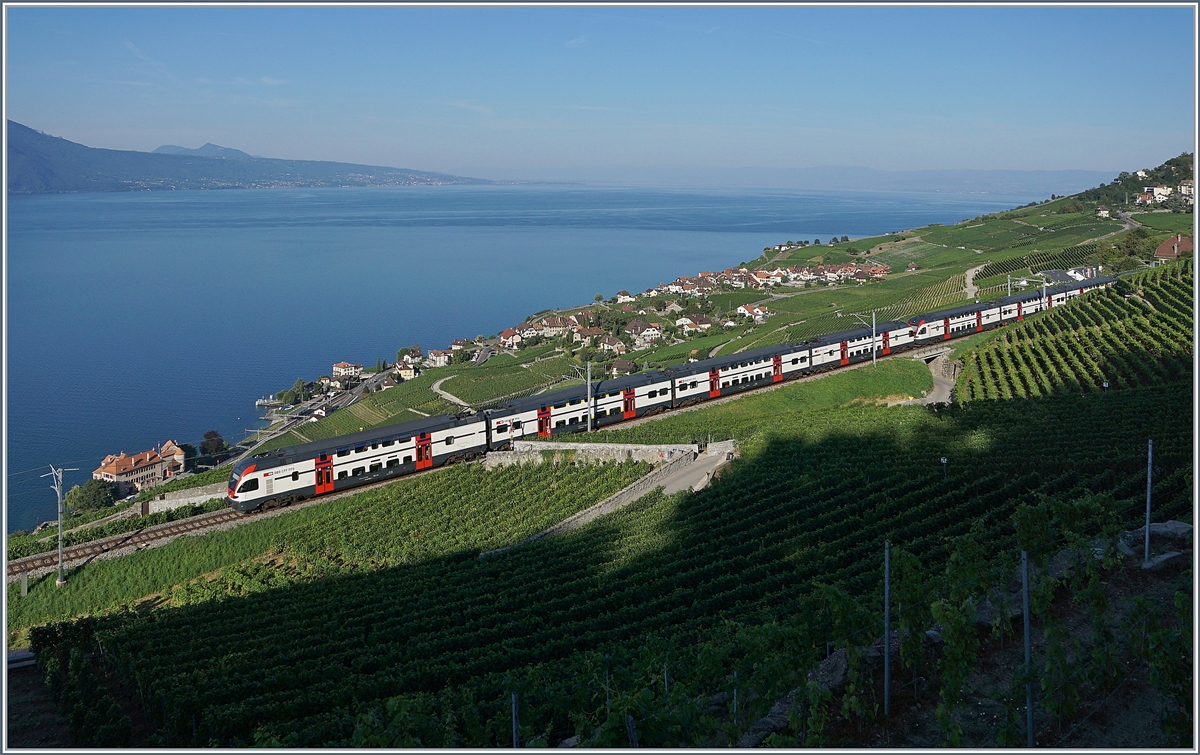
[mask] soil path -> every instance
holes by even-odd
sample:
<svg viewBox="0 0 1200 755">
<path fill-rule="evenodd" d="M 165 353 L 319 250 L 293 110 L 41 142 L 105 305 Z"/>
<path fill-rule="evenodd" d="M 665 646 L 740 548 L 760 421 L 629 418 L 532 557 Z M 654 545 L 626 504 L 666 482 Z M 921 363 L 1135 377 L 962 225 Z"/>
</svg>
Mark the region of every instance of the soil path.
<svg viewBox="0 0 1200 755">
<path fill-rule="evenodd" d="M 440 388 L 443 383 L 456 376 L 452 375 L 440 379 L 431 386 L 431 390 L 447 400 L 458 405 L 465 407 L 470 407 L 467 403 L 461 399 L 446 392 Z"/>
</svg>

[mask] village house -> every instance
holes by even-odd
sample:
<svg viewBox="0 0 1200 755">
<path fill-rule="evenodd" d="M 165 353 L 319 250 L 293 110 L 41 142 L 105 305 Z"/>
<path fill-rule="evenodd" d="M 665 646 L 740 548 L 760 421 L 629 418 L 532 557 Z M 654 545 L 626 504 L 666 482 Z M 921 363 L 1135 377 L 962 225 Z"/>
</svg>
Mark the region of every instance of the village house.
<svg viewBox="0 0 1200 755">
<path fill-rule="evenodd" d="M 538 325 L 530 323 L 523 323 L 514 328 L 523 340 L 526 340 L 543 335 L 542 328 Z"/>
<path fill-rule="evenodd" d="M 441 350 L 431 349 L 427 358 L 426 363 L 433 367 L 441 367 L 448 366 L 451 362 L 453 354 L 451 350 Z"/>
<path fill-rule="evenodd" d="M 634 297 L 630 295 L 627 290 L 617 291 L 616 298 L 617 303 L 626 303 L 634 301 Z"/>
<path fill-rule="evenodd" d="M 413 346 L 410 350 L 403 358 L 404 362 L 409 365 L 416 365 L 423 361 L 424 355 L 422 349 L 418 346 Z"/>
<path fill-rule="evenodd" d="M 398 377 L 404 380 L 409 380 L 413 379 L 421 374 L 418 367 L 406 363 L 402 363 L 395 366 L 395 371 Z"/>
<path fill-rule="evenodd" d="M 636 364 L 629 360 L 618 359 L 613 362 L 611 367 L 612 373 L 612 377 L 618 377 L 622 375 L 628 375 L 636 370 Z"/>
<path fill-rule="evenodd" d="M 98 469 L 93 471 L 93 479 L 103 480 L 114 484 L 117 488 L 118 494 L 123 496 L 159 484 L 165 477 L 165 464 L 157 450 L 152 449 L 130 456 L 123 451 L 118 455 L 107 455 Z"/>
<path fill-rule="evenodd" d="M 332 377 L 358 377 L 362 375 L 363 368 L 362 365 L 343 362 L 335 363 L 332 367 Z"/>
<path fill-rule="evenodd" d="M 515 348 L 523 339 L 517 331 L 512 328 L 507 328 L 499 334 L 499 341 L 501 345 L 507 348 Z"/>
<path fill-rule="evenodd" d="M 626 353 L 627 349 L 624 343 L 614 336 L 606 335 L 599 339 L 598 344 L 601 349 L 605 351 L 610 351 L 619 355 Z"/>
<path fill-rule="evenodd" d="M 474 342 L 463 339 L 455 339 L 451 345 L 451 350 L 456 351 L 466 348 L 474 348 L 475 346 Z"/>
<path fill-rule="evenodd" d="M 1148 177 L 1147 171 L 1143 170 L 1139 170 L 1135 172 L 1136 177 L 1143 179 Z"/>
<path fill-rule="evenodd" d="M 574 337 L 574 341 L 578 343 L 587 342 L 590 338 L 603 336 L 605 332 L 602 328 L 596 327 L 590 327 L 586 328 L 581 328 L 575 331 Z"/>
<path fill-rule="evenodd" d="M 1098 276 L 1103 268 L 1096 266 L 1081 266 L 1067 270 L 1066 273 L 1076 281 L 1080 281 Z"/>
<path fill-rule="evenodd" d="M 546 318 L 542 321 L 542 334 L 548 337 L 559 336 L 570 330 L 575 323 L 571 322 L 566 318 L 559 316 L 555 316 Z"/>
<path fill-rule="evenodd" d="M 1103 218 L 1110 218 L 1110 209 L 1103 205 L 1100 205 L 1096 211 L 1097 216 Z"/>
<path fill-rule="evenodd" d="M 343 381 L 323 376 L 319 381 L 325 390 L 342 390 L 345 386 Z"/>
<path fill-rule="evenodd" d="M 635 310 L 632 305 L 627 303 L 622 305 L 620 309 L 624 313 L 633 313 Z"/>
<path fill-rule="evenodd" d="M 1168 186 L 1159 185 L 1155 186 L 1144 187 L 1143 191 L 1153 197 L 1153 201 L 1157 203 L 1165 202 L 1173 192 L 1173 188 Z"/>
<path fill-rule="evenodd" d="M 761 322 L 772 314 L 766 308 L 755 305 L 740 305 L 737 310 L 738 314 L 754 319 L 755 322 Z"/>
<path fill-rule="evenodd" d="M 1151 193 L 1138 194 L 1135 200 L 1135 204 L 1140 205 L 1144 205 L 1153 203 L 1154 199 L 1154 195 Z"/>
<path fill-rule="evenodd" d="M 1193 179 L 1185 179 L 1178 186 L 1179 193 L 1183 196 L 1186 202 L 1190 205 L 1194 205 L 1194 183 Z"/>
<path fill-rule="evenodd" d="M 657 297 L 659 293 L 657 289 L 653 288 L 649 288 L 641 294 L 641 296 L 648 297 Z"/>
<path fill-rule="evenodd" d="M 396 380 L 389 376 L 384 378 L 384 380 L 380 382 L 378 387 L 378 391 L 382 391 L 395 386 L 399 384 Z"/>
<path fill-rule="evenodd" d="M 917 266 L 916 262 L 911 262 L 907 264 L 906 269 L 909 272 L 917 270 Z"/>
<path fill-rule="evenodd" d="M 634 319 L 625 327 L 625 332 L 631 335 L 635 340 L 635 348 L 643 348 L 662 337 L 662 331 L 654 325 L 638 319 Z"/>
<path fill-rule="evenodd" d="M 1155 260 L 1172 260 L 1177 259 L 1184 254 L 1193 251 L 1193 243 L 1191 237 L 1179 234 L 1163 242 L 1155 251 Z"/>
</svg>

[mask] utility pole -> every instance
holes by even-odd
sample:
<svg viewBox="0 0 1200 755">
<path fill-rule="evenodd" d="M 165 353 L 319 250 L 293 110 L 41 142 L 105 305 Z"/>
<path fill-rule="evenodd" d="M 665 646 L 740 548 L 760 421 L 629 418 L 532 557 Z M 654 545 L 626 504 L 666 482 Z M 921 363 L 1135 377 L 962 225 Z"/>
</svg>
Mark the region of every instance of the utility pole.
<svg viewBox="0 0 1200 755">
<path fill-rule="evenodd" d="M 51 488 L 56 491 L 58 506 L 58 575 L 55 586 L 61 587 L 66 583 L 63 574 L 63 523 L 64 511 L 62 487 L 62 472 L 67 471 L 78 471 L 78 468 L 62 469 L 56 469 L 50 464 L 51 471 L 40 477 L 53 477 Z"/>
<path fill-rule="evenodd" d="M 1146 508 L 1145 529 L 1144 544 L 1145 548 L 1144 555 L 1144 561 L 1149 563 L 1150 557 L 1150 528 L 1151 506 L 1152 482 L 1152 472 L 1153 440 L 1149 438 L 1148 445 L 1147 472 L 1146 497 Z"/>
<path fill-rule="evenodd" d="M 587 417 L 588 423 L 587 430 L 590 434 L 593 430 L 593 406 L 592 391 L 591 368 L 591 363 L 589 360 L 587 363 Z"/>
<path fill-rule="evenodd" d="M 1011 288 L 1012 284 L 1011 279 L 1011 273 L 1007 277 L 1007 294 L 1010 298 L 1012 294 Z"/>
<path fill-rule="evenodd" d="M 875 341 L 876 337 L 876 314 L 874 310 L 872 311 L 871 332 L 871 338 L 872 360 L 873 367 L 877 367 L 877 354 Z M 856 313 L 850 313 L 850 316 L 856 319 L 865 326 L 866 324 L 865 318 Z"/>
</svg>

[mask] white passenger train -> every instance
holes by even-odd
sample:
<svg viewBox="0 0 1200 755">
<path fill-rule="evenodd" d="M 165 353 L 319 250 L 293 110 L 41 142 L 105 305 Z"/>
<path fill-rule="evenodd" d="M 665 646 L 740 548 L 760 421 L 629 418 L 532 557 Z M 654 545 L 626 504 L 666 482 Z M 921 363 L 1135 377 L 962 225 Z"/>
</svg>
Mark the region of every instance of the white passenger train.
<svg viewBox="0 0 1200 755">
<path fill-rule="evenodd" d="M 590 406 L 586 386 L 518 399 L 474 415 L 443 415 L 273 450 L 240 461 L 231 472 L 227 500 L 233 509 L 245 512 L 271 508 L 389 478 L 478 457 L 488 451 L 505 449 L 517 438 L 544 438 L 587 429 L 589 410 L 596 428 L 864 361 L 874 353 L 886 355 L 988 330 L 1059 305 L 1081 294 L 1113 283 L 1116 278 L 1097 278 L 917 316 L 905 322 L 895 321 L 877 324 L 874 336 L 868 327 L 824 335 L 801 343 L 784 344 L 593 383 Z"/>
</svg>

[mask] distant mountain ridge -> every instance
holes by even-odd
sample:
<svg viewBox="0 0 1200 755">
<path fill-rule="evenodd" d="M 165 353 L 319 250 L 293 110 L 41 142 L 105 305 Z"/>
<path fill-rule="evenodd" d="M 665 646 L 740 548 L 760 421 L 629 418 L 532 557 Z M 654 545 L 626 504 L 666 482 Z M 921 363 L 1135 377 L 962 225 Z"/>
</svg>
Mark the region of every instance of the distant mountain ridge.
<svg viewBox="0 0 1200 755">
<path fill-rule="evenodd" d="M 207 143 L 196 150 L 174 145 L 164 145 L 153 150 L 151 154 L 166 154 L 199 156 L 203 157 L 238 158 L 253 159 L 254 156 L 239 150 L 220 146 L 211 143 Z"/>
<path fill-rule="evenodd" d="M 287 160 L 254 157 L 240 151 L 208 144 L 195 151 L 168 145 L 151 153 L 93 148 L 45 134 L 11 120 L 7 122 L 8 193 L 43 193 L 252 188 L 351 186 L 482 185 L 497 183 L 489 180 L 405 169 L 323 161 Z M 169 153 L 162 150 L 181 149 L 184 153 Z"/>
</svg>

